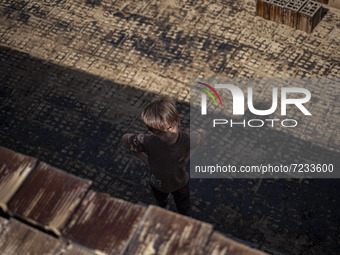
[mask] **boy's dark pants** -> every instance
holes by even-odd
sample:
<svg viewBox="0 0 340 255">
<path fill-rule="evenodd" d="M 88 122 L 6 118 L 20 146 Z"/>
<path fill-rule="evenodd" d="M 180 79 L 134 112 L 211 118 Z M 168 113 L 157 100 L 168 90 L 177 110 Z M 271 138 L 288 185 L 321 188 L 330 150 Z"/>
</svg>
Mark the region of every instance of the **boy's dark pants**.
<svg viewBox="0 0 340 255">
<path fill-rule="evenodd" d="M 189 181 L 184 187 L 175 191 L 170 193 L 173 195 L 173 196 L 177 209 L 179 213 L 188 216 L 190 216 L 190 198 Z M 159 206 L 165 208 L 168 202 L 168 197 L 169 193 L 165 193 L 161 191 L 160 191 L 151 185 L 150 185 L 154 196 L 156 199 Z"/>
</svg>

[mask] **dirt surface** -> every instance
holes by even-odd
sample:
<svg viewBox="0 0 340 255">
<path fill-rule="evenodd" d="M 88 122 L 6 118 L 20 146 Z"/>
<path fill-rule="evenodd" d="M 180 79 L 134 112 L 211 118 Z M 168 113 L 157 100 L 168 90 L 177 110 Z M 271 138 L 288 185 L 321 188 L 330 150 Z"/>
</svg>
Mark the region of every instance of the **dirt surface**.
<svg viewBox="0 0 340 255">
<path fill-rule="evenodd" d="M 322 20 L 311 35 L 255 16 L 255 0 L 230 1 L 116 1 L 64 0 L 24 1 L 5 0 L 0 2 L 0 144 L 13 150 L 36 157 L 54 166 L 81 177 L 93 180 L 95 189 L 132 202 L 154 203 L 146 181 L 146 167 L 130 154 L 121 144 L 121 136 L 127 132 L 147 132 L 139 117 L 140 110 L 157 94 L 166 94 L 175 98 L 182 119 L 181 126 L 183 130 L 189 131 L 189 99 L 190 79 L 200 77 L 221 77 L 238 78 L 261 77 L 297 77 L 332 78 L 339 77 L 340 64 L 340 10 L 327 7 Z M 339 179 L 191 179 L 193 217 L 213 224 L 215 229 L 231 237 L 271 253 L 298 254 L 340 254 Z M 316 117 L 328 124 L 326 134 L 321 126 L 308 125 L 303 134 L 296 134 L 292 131 L 275 131 L 279 140 L 284 141 L 300 155 L 303 151 L 307 160 L 324 155 L 340 158 L 339 119 L 339 88 L 336 84 L 330 91 L 324 91 L 320 86 L 317 98 L 326 98 L 329 104 L 318 107 Z M 232 152 L 235 148 L 233 144 L 227 144 Z M 274 151 L 276 145 L 267 141 Z M 170 210 L 175 210 L 173 203 Z"/>
</svg>

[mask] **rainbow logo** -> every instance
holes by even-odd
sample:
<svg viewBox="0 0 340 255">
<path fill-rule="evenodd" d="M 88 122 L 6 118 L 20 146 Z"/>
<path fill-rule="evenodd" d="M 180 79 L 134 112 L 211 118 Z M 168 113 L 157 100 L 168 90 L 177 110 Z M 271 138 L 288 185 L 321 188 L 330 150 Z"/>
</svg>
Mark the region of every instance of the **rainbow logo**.
<svg viewBox="0 0 340 255">
<path fill-rule="evenodd" d="M 202 92 L 202 96 L 201 107 L 202 115 L 206 115 L 207 109 L 207 105 L 206 94 L 203 94 Z M 222 102 L 220 97 L 216 90 L 211 86 L 208 84 L 200 82 L 197 82 L 197 83 L 207 87 L 208 88 L 216 95 L 222 107 Z M 199 87 L 199 89 L 205 92 L 211 97 L 214 102 L 216 106 L 218 105 L 213 94 L 207 89 Z"/>
</svg>

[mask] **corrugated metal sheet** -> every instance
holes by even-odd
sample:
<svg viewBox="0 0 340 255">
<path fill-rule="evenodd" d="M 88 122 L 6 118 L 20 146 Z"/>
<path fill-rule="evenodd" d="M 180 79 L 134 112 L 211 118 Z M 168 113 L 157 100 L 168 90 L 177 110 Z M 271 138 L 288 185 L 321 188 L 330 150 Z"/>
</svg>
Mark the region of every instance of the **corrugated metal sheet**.
<svg viewBox="0 0 340 255">
<path fill-rule="evenodd" d="M 14 219 L 8 220 L 4 218 L 0 217 L 0 255 L 16 255 L 35 254 L 40 255 L 44 254 L 63 255 L 95 255 L 94 251 L 87 250 L 84 248 L 73 244 L 69 244 L 64 241 L 55 238 L 45 233 L 27 225 Z"/>
<path fill-rule="evenodd" d="M 205 254 L 204 249 L 212 232 L 212 226 L 209 224 L 197 221 L 168 211 L 154 206 L 149 206 L 142 223 L 131 241 L 126 254 L 130 254 L 134 255 L 139 254 L 178 254 L 182 255 L 187 254 Z"/>
<path fill-rule="evenodd" d="M 9 211 L 15 215 L 33 223 L 43 227 L 47 230 L 51 230 L 60 236 L 60 231 L 65 225 L 68 220 L 85 195 L 91 184 L 91 181 L 79 178 L 61 171 L 44 163 L 40 163 L 35 171 L 30 176 L 19 191 L 13 198 L 9 204 Z"/>
<path fill-rule="evenodd" d="M 2 233 L 4 229 L 9 222 L 8 220 L 2 217 L 0 217 L 0 233 Z"/>
<path fill-rule="evenodd" d="M 101 193 L 97 193 L 90 191 L 75 214 L 67 228 L 62 233 L 63 237 L 67 238 L 75 242 L 94 250 L 97 250 L 104 254 L 122 254 L 126 248 L 142 217 L 146 210 L 145 208 L 119 199 L 113 198 L 106 194 Z"/>
<path fill-rule="evenodd" d="M 45 254 L 43 255 L 55 254 L 56 250 L 62 245 L 62 241 L 55 238 L 51 236 L 26 225 L 18 221 L 11 219 L 9 223 L 1 234 L 0 237 L 0 255 L 19 255 L 23 254 L 38 255 Z"/>
<path fill-rule="evenodd" d="M 30 254 L 59 255 L 124 254 L 220 254 L 240 255 L 251 254 L 258 255 L 262 253 L 228 239 L 221 235 L 212 232 L 212 226 L 154 206 L 149 206 L 148 209 L 119 199 L 113 198 L 106 194 L 88 191 L 91 182 L 63 172 L 44 163 L 40 163 L 26 179 L 9 203 L 8 210 L 16 216 L 53 231 L 58 234 L 62 231 L 63 239 L 56 238 L 40 230 L 12 218 L 8 220 L 0 217 L 0 255 Z M 6 176 L 4 169 L 26 169 L 24 156 L 2 149 L 0 153 L 1 162 L 10 162 L 2 165 L 2 176 Z M 2 179 L 2 185 L 13 178 Z M 33 164 L 34 158 L 27 161 Z"/>
<path fill-rule="evenodd" d="M 7 204 L 12 197 L 35 166 L 36 162 L 35 158 L 28 157 L 12 151 L 2 147 L 0 147 L 0 207 L 5 211 L 7 211 Z"/>
<path fill-rule="evenodd" d="M 206 248 L 205 254 L 224 255 L 250 255 L 248 254 L 257 255 L 265 255 L 265 253 L 252 249 L 246 246 L 227 238 L 222 235 L 215 232 L 216 233 L 213 233 L 208 244 Z"/>
<path fill-rule="evenodd" d="M 62 249 L 57 255 L 93 255 L 97 254 L 93 251 L 89 250 L 84 247 L 81 247 L 77 245 L 73 244 L 69 244 L 66 248 Z"/>
</svg>

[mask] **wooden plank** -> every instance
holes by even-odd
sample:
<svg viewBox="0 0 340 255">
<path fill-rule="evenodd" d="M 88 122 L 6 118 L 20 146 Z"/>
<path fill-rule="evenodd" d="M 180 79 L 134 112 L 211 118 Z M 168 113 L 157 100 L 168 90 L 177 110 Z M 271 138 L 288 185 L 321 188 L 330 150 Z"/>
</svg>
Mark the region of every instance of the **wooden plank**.
<svg viewBox="0 0 340 255">
<path fill-rule="evenodd" d="M 91 181 L 82 179 L 66 173 L 58 169 L 52 167 L 44 163 L 40 163 L 21 188 L 13 198 L 9 204 L 9 211 L 13 214 L 34 224 L 38 225 L 59 235 L 61 230 L 65 225 L 68 220 L 85 195 L 91 185 Z"/>
<path fill-rule="evenodd" d="M 173 255 L 178 254 L 182 255 L 189 254 L 204 254 L 204 248 L 207 243 L 212 232 L 212 225 L 198 221 L 154 206 L 149 206 L 149 207 L 141 224 L 130 243 L 126 252 L 126 254 L 130 254 L 134 255 L 139 254 L 171 254 Z"/>
<path fill-rule="evenodd" d="M 214 232 L 211 237 L 209 242 L 206 248 L 206 254 L 223 255 L 266 255 L 263 252 L 256 250 L 244 245 L 225 237 L 222 235 L 215 232 Z"/>
<path fill-rule="evenodd" d="M 62 233 L 63 237 L 82 245 L 90 249 L 101 251 L 101 254 L 123 254 L 131 238 L 143 216 L 146 210 L 146 208 L 119 199 L 113 198 L 106 194 L 90 191 L 83 201 L 81 205 L 72 219 L 69 225 Z"/>
<path fill-rule="evenodd" d="M 33 158 L 25 156 L 0 146 L 0 206 L 2 210 L 6 212 L 8 208 L 7 209 L 7 204 L 12 197 L 22 184 L 26 178 L 35 166 L 37 160 Z"/>
<path fill-rule="evenodd" d="M 0 236 L 0 254 L 5 255 L 14 255 L 23 254 L 38 255 L 45 254 L 43 255 L 55 254 L 57 248 L 63 245 L 61 240 L 59 240 L 51 236 L 26 225 L 16 220 L 11 219 L 9 223 L 5 229 Z"/>
</svg>

